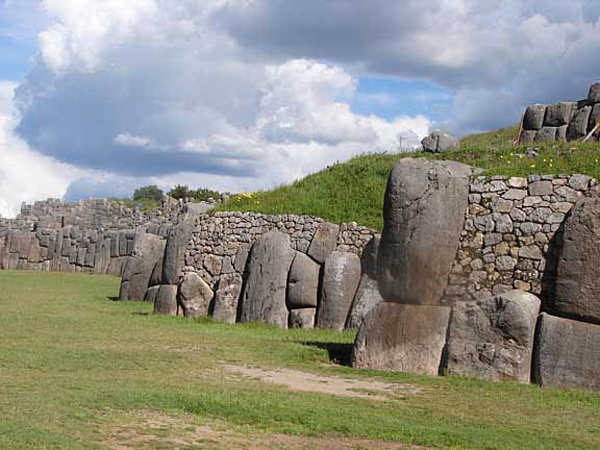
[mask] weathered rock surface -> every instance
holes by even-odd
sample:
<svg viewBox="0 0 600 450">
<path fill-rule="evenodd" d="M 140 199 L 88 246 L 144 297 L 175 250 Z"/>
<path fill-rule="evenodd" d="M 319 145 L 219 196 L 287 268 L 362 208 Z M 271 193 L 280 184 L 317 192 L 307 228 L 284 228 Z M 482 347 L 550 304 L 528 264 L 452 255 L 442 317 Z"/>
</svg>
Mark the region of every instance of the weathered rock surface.
<svg viewBox="0 0 600 450">
<path fill-rule="evenodd" d="M 540 317 L 536 339 L 536 349 L 534 353 L 533 370 L 533 381 L 543 386 L 578 387 L 600 389 L 600 326 L 556 317 L 543 313 Z"/>
<path fill-rule="evenodd" d="M 178 298 L 178 304 L 181 308 L 185 317 L 204 317 L 208 316 L 209 307 L 214 295 L 213 291 L 203 279 L 196 273 L 191 272 L 184 275 L 179 287 Z"/>
<path fill-rule="evenodd" d="M 357 368 L 400 371 L 432 375 L 437 375 L 441 364 L 442 353 L 446 340 L 446 336 L 451 308 L 442 306 L 416 305 L 406 305 L 388 302 L 381 302 L 373 308 L 363 323 L 358 333 L 354 346 L 352 358 L 352 366 Z"/>
<path fill-rule="evenodd" d="M 339 331 L 343 330 L 348 316 L 351 305 L 359 283 L 361 274 L 361 267 L 360 260 L 357 255 L 350 253 L 336 251 L 330 254 L 325 263 L 321 295 L 321 299 L 318 311 L 317 324 L 319 328 L 330 328 Z"/>
<path fill-rule="evenodd" d="M 362 273 L 368 275 L 370 278 L 377 279 L 377 262 L 378 252 L 381 240 L 381 236 L 382 235 L 378 234 L 373 236 L 373 237 L 364 248 L 361 260 Z"/>
<path fill-rule="evenodd" d="M 156 294 L 154 305 L 154 314 L 169 315 L 173 316 L 177 315 L 177 297 L 178 285 L 164 285 L 160 285 L 160 286 Z"/>
<path fill-rule="evenodd" d="M 558 258 L 553 311 L 557 314 L 589 322 L 600 323 L 600 198 L 585 198 L 576 203 L 565 220 L 562 247 Z"/>
<path fill-rule="evenodd" d="M 556 127 L 560 127 L 569 124 L 572 116 L 572 114 L 577 105 L 576 102 L 561 102 L 548 106 L 546 113 L 544 122 L 547 126 Z"/>
<path fill-rule="evenodd" d="M 171 230 L 167 240 L 162 270 L 162 282 L 166 284 L 178 284 L 183 264 L 184 252 L 190 240 L 194 226 L 193 221 L 183 221 Z"/>
<path fill-rule="evenodd" d="M 436 130 L 422 140 L 423 150 L 427 152 L 438 153 L 442 153 L 450 150 L 457 149 L 460 145 L 459 140 L 449 134 L 443 132 L 438 130 Z"/>
<path fill-rule="evenodd" d="M 327 258 L 336 248 L 339 231 L 339 226 L 335 224 L 325 222 L 320 224 L 317 229 L 309 247 L 307 254 L 320 264 L 324 264 Z"/>
<path fill-rule="evenodd" d="M 295 328 L 310 329 L 314 328 L 315 319 L 316 313 L 316 308 L 303 308 L 301 309 L 297 309 L 290 311 L 289 322 L 289 328 Z"/>
<path fill-rule="evenodd" d="M 320 276 L 320 265 L 303 253 L 295 252 L 295 256 L 289 274 L 287 289 L 287 303 L 288 309 L 317 308 L 318 293 Z"/>
<path fill-rule="evenodd" d="M 215 297 L 214 309 L 212 317 L 216 320 L 228 323 L 235 323 L 238 311 L 238 306 L 243 284 L 243 280 L 241 275 L 237 273 L 232 273 L 228 274 L 225 274 L 220 277 L 217 293 Z"/>
<path fill-rule="evenodd" d="M 352 329 L 358 329 L 372 308 L 383 300 L 379 292 L 377 281 L 365 273 L 363 273 L 351 308 L 346 327 Z"/>
<path fill-rule="evenodd" d="M 592 106 L 585 106 L 577 111 L 574 115 L 573 119 L 570 123 L 567 130 L 567 140 L 574 140 L 586 136 L 589 120 L 592 110 Z"/>
<path fill-rule="evenodd" d="M 148 289 L 145 296 L 144 301 L 150 303 L 154 303 L 156 299 L 160 286 L 153 286 L 149 288 Z"/>
<path fill-rule="evenodd" d="M 379 291 L 386 301 L 414 304 L 438 304 L 446 286 L 458 246 L 468 203 L 470 167 L 456 162 L 403 158 L 396 164 L 389 177 L 384 204 L 384 227 L 377 260 Z"/>
<path fill-rule="evenodd" d="M 521 382 L 529 382 L 535 329 L 541 303 L 535 295 L 515 290 L 494 297 L 472 302 L 458 302 L 453 308 L 448 331 L 447 352 L 447 370 L 453 373 L 496 381 L 501 380 L 513 380 Z"/>
<path fill-rule="evenodd" d="M 535 104 L 528 107 L 525 113 L 523 123 L 523 128 L 526 130 L 540 130 L 544 123 L 544 119 L 546 111 L 546 105 L 539 104 Z"/>
<path fill-rule="evenodd" d="M 288 311 L 286 305 L 286 291 L 288 275 L 294 256 L 294 251 L 291 247 L 289 236 L 277 231 L 272 231 L 265 234 L 256 240 L 251 250 L 248 277 L 243 291 L 240 320 L 242 322 L 253 322 L 258 321 L 287 328 L 288 322 Z"/>
<path fill-rule="evenodd" d="M 165 246 L 165 241 L 160 237 L 155 235 L 142 232 L 136 234 L 134 239 L 133 256 L 128 259 L 124 270 L 119 297 L 122 300 L 126 300 L 143 301 L 145 297 L 155 267 L 159 261 L 163 258 Z"/>
</svg>

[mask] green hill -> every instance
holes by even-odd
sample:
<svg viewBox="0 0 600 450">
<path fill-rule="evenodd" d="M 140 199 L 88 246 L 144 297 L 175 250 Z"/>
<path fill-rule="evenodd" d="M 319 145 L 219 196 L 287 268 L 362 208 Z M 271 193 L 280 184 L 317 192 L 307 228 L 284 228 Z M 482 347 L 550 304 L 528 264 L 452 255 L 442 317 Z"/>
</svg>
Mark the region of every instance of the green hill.
<svg viewBox="0 0 600 450">
<path fill-rule="evenodd" d="M 355 222 L 381 231 L 383 225 L 382 211 L 384 195 L 388 174 L 397 160 L 404 157 L 418 157 L 454 160 L 484 169 L 486 175 L 526 176 L 534 174 L 563 174 L 580 173 L 600 178 L 600 147 L 598 143 L 555 143 L 520 146 L 513 145 L 519 131 L 517 126 L 486 133 L 468 136 L 462 139 L 459 149 L 439 155 L 420 152 L 388 154 L 366 153 L 343 163 L 339 163 L 287 185 L 272 190 L 234 196 L 218 207 L 221 211 L 248 211 L 266 214 L 293 214 L 318 216 L 332 222 Z"/>
</svg>

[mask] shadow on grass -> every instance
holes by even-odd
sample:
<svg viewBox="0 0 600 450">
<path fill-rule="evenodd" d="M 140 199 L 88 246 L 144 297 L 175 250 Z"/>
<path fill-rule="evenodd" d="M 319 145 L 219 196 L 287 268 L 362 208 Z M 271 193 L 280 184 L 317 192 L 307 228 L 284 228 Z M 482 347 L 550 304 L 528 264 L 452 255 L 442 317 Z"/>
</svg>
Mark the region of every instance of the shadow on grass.
<svg viewBox="0 0 600 450">
<path fill-rule="evenodd" d="M 353 347 L 353 344 L 349 343 L 348 344 L 344 343 L 316 342 L 301 342 L 302 345 L 304 345 L 326 350 L 328 353 L 329 360 L 333 363 L 338 365 L 350 367 Z"/>
</svg>

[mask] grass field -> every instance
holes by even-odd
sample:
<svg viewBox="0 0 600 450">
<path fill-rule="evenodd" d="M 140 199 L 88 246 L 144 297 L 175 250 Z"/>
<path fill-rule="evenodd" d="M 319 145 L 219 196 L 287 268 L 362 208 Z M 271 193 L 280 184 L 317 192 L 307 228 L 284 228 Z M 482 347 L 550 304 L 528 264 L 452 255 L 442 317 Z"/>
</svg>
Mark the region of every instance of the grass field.
<svg viewBox="0 0 600 450">
<path fill-rule="evenodd" d="M 600 395 L 584 391 L 547 389 L 511 383 L 492 383 L 452 377 L 429 377 L 355 370 L 330 362 L 331 354 L 343 361 L 353 340 L 353 334 L 321 331 L 286 331 L 260 325 L 227 325 L 210 322 L 151 316 L 151 304 L 113 302 L 118 290 L 118 278 L 75 274 L 0 272 L 0 449 L 78 449 L 113 448 L 184 449 L 291 448 L 331 449 L 342 448 L 400 448 L 395 442 L 427 448 L 516 449 L 600 449 Z M 365 382 L 376 379 L 417 393 L 392 395 L 383 400 L 346 397 L 298 391 L 228 372 L 228 366 L 286 369 Z"/>
<path fill-rule="evenodd" d="M 334 223 L 355 222 L 379 230 L 383 228 L 383 198 L 389 173 L 395 163 L 402 157 L 409 157 L 453 160 L 484 169 L 484 175 L 526 176 L 536 174 L 586 174 L 600 180 L 600 145 L 596 143 L 558 143 L 515 146 L 514 141 L 518 133 L 518 127 L 511 127 L 487 133 L 468 136 L 462 139 L 460 148 L 440 155 L 421 153 L 372 154 L 368 153 L 354 158 L 347 162 L 336 164 L 288 185 L 269 190 L 234 196 L 217 209 L 224 211 L 249 211 L 273 215 L 286 214 L 311 215 L 321 217 Z"/>
</svg>

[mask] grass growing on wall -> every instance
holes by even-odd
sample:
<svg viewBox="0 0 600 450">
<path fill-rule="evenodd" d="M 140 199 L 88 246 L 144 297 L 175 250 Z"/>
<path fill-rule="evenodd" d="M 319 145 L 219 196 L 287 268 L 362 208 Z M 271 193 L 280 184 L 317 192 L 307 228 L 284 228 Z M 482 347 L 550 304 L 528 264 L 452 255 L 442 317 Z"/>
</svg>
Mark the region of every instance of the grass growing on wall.
<svg viewBox="0 0 600 450">
<path fill-rule="evenodd" d="M 248 211 L 272 215 L 289 214 L 318 216 L 335 223 L 353 222 L 382 231 L 383 225 L 382 209 L 385 189 L 389 172 L 398 159 L 406 157 L 453 160 L 484 169 L 484 175 L 525 176 L 537 174 L 586 174 L 600 179 L 600 143 L 568 143 L 536 144 L 525 146 L 514 146 L 519 127 L 510 127 L 495 131 L 463 138 L 459 149 L 439 155 L 434 155 L 420 152 L 396 154 L 366 154 L 353 158 L 347 162 L 336 164 L 293 183 L 270 190 L 234 196 L 217 208 L 222 211 Z"/>
<path fill-rule="evenodd" d="M 228 325 L 202 320 L 152 316 L 152 305 L 111 301 L 118 291 L 117 277 L 23 272 L 0 272 L 0 449 L 195 448 L 229 448 L 226 443 L 209 442 L 184 445 L 169 437 L 173 425 L 181 426 L 182 433 L 207 424 L 247 437 L 288 433 L 294 435 L 324 436 L 322 448 L 336 448 L 336 440 L 345 437 L 402 442 L 430 448 L 481 449 L 599 449 L 600 395 L 585 391 L 545 389 L 513 383 L 493 383 L 453 377 L 430 377 L 370 371 L 359 371 L 330 364 L 327 345 L 351 345 L 355 334 L 324 331 L 287 331 L 261 325 Z M 289 368 L 324 375 L 332 375 L 360 380 L 378 380 L 421 388 L 422 393 L 383 401 L 339 397 L 332 395 L 296 392 L 280 386 L 224 374 L 222 366 L 226 364 L 271 368 Z M 138 433 L 152 438 L 151 444 L 127 446 Z M 171 425 L 152 427 L 150 423 L 158 417 L 172 417 Z M 358 448 L 379 448 L 376 443 Z"/>
</svg>

